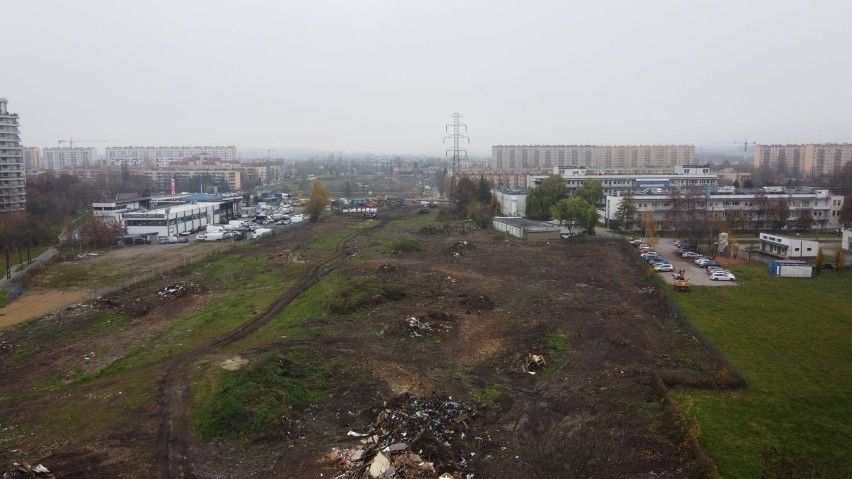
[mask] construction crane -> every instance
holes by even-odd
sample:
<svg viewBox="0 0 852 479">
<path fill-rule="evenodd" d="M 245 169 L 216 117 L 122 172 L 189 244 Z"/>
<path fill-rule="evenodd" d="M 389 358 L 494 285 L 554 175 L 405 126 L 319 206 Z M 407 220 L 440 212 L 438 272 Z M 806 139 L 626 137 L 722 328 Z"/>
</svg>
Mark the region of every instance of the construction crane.
<svg viewBox="0 0 852 479">
<path fill-rule="evenodd" d="M 740 143 L 743 147 L 743 152 L 744 158 L 745 158 L 748 151 L 748 147 L 751 143 L 751 145 L 756 145 L 756 142 L 749 142 L 747 139 L 742 141 L 722 142 L 711 142 L 709 143 L 716 144 L 735 144 L 740 145 Z"/>
<path fill-rule="evenodd" d="M 748 149 L 749 145 L 753 146 L 757 144 L 756 142 L 750 142 L 746 139 L 742 141 L 722 142 L 709 142 L 712 144 L 734 144 L 743 146 L 743 163 L 749 163 L 748 158 Z"/>
<path fill-rule="evenodd" d="M 58 140 L 58 144 L 68 143 L 69 147 L 73 148 L 75 142 L 84 142 L 88 143 L 95 142 L 106 142 L 117 141 L 110 139 L 75 139 L 72 137 L 68 137 L 70 138 L 66 140 L 62 139 Z"/>
</svg>

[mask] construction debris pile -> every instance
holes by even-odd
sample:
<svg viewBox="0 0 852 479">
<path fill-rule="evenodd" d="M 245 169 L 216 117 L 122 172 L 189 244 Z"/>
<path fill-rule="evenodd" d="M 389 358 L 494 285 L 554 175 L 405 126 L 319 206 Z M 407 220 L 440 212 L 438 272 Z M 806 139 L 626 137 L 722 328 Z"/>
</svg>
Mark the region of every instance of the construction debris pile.
<svg viewBox="0 0 852 479">
<path fill-rule="evenodd" d="M 200 294 L 204 292 L 202 287 L 200 285 L 193 283 L 180 282 L 170 285 L 169 285 L 158 291 L 158 294 L 162 297 L 180 297 L 192 294 Z"/>
<path fill-rule="evenodd" d="M 349 431 L 348 436 L 359 439 L 360 444 L 352 448 L 334 448 L 327 458 L 336 462 L 341 472 L 335 479 L 389 478 L 394 479 L 473 479 L 475 475 L 471 463 L 476 455 L 469 444 L 482 439 L 469 436 L 468 423 L 479 415 L 476 410 L 450 398 L 434 395 L 426 397 L 413 396 L 406 393 L 377 409 L 376 419 L 363 432 Z"/>
<path fill-rule="evenodd" d="M 26 463 L 20 464 L 14 463 L 8 471 L 4 472 L 2 479 L 54 479 L 56 476 L 49 471 L 46 467 L 40 464 L 33 466 Z"/>
<path fill-rule="evenodd" d="M 451 330 L 456 319 L 455 317 L 444 312 L 432 311 L 423 316 L 419 317 L 413 316 L 395 321 L 387 326 L 383 332 L 390 336 L 420 338 L 436 333 L 442 333 Z"/>
<path fill-rule="evenodd" d="M 456 257 L 459 257 L 463 255 L 464 250 L 471 249 L 474 247 L 473 243 L 469 242 L 465 239 L 454 244 L 449 250 L 449 254 Z"/>
</svg>

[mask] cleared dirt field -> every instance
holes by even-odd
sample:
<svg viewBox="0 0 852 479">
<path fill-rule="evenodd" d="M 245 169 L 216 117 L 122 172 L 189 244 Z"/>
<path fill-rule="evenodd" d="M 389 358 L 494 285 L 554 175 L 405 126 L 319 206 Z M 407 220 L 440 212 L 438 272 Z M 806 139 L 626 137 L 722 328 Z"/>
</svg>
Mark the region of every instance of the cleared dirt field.
<svg viewBox="0 0 852 479">
<path fill-rule="evenodd" d="M 465 413 L 462 419 L 407 439 L 409 449 L 434 465 L 434 471 L 411 470 L 396 477 L 435 477 L 444 472 L 461 477 L 706 477 L 709 467 L 698 458 L 687 433 L 689 426 L 667 402 L 665 384 L 725 386 L 728 372 L 681 329 L 623 243 L 532 243 L 509 241 L 492 231 L 429 226 L 413 211 L 380 212 L 381 221 L 334 219 L 221 253 L 233 266 L 260 263 L 259 273 L 281 278 L 231 306 L 221 318 L 198 320 L 235 288 L 250 288 L 235 267 L 210 275 L 202 260 L 93 302 L 70 307 L 40 319 L 0 331 L 0 462 L 41 462 L 60 477 L 362 477 L 359 462 L 347 466 L 332 452 L 361 446 L 361 441 L 346 434 L 368 430 L 387 409 L 409 401 L 408 396 L 441 398 Z M 305 350 L 328 366 L 321 398 L 291 411 L 272 434 L 203 439 L 196 428 L 197 405 L 219 394 L 220 376 L 255 364 L 268 354 L 285 354 Z M 188 286 L 174 294 L 166 287 L 179 282 Z M 305 306 L 306 298 L 319 298 L 320 308 Z M 543 356 L 545 364 L 531 364 L 529 354 Z M 330 247 L 320 242 L 337 237 Z"/>
</svg>

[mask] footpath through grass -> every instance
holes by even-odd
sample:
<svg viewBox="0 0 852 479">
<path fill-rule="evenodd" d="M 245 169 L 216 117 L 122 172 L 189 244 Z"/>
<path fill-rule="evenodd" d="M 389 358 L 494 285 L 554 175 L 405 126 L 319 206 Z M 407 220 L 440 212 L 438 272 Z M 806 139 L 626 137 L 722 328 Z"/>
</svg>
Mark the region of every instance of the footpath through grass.
<svg viewBox="0 0 852 479">
<path fill-rule="evenodd" d="M 812 279 L 771 277 L 765 265 L 749 265 L 733 268 L 739 283 L 738 287 L 693 287 L 689 294 L 675 294 L 675 299 L 690 320 L 745 376 L 749 387 L 743 391 L 675 390 L 675 397 L 699 423 L 701 441 L 725 478 L 761 477 L 764 470 L 763 452 L 775 448 L 800 464 L 816 464 L 815 468 L 852 471 L 852 355 L 849 348 L 852 340 L 852 274 L 827 271 Z"/>
</svg>

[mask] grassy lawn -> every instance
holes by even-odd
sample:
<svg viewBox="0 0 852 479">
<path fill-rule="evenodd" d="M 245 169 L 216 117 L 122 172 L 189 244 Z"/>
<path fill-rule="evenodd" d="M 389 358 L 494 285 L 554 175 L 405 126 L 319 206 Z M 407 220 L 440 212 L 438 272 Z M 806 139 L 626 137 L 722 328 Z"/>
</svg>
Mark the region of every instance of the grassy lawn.
<svg viewBox="0 0 852 479">
<path fill-rule="evenodd" d="M 697 420 L 701 429 L 701 441 L 726 478 L 760 477 L 764 469 L 762 454 L 769 446 L 784 451 L 788 456 L 802 460 L 817 459 L 840 465 L 848 471 L 852 469 L 852 380 L 852 355 L 849 348 L 852 340 L 852 274 L 827 271 L 812 279 L 771 277 L 765 265 L 747 265 L 733 268 L 739 283 L 737 287 L 694 287 L 690 293 L 676 295 L 676 300 L 693 324 L 701 330 L 745 376 L 749 387 L 743 391 L 675 390 L 675 397 Z"/>
</svg>

